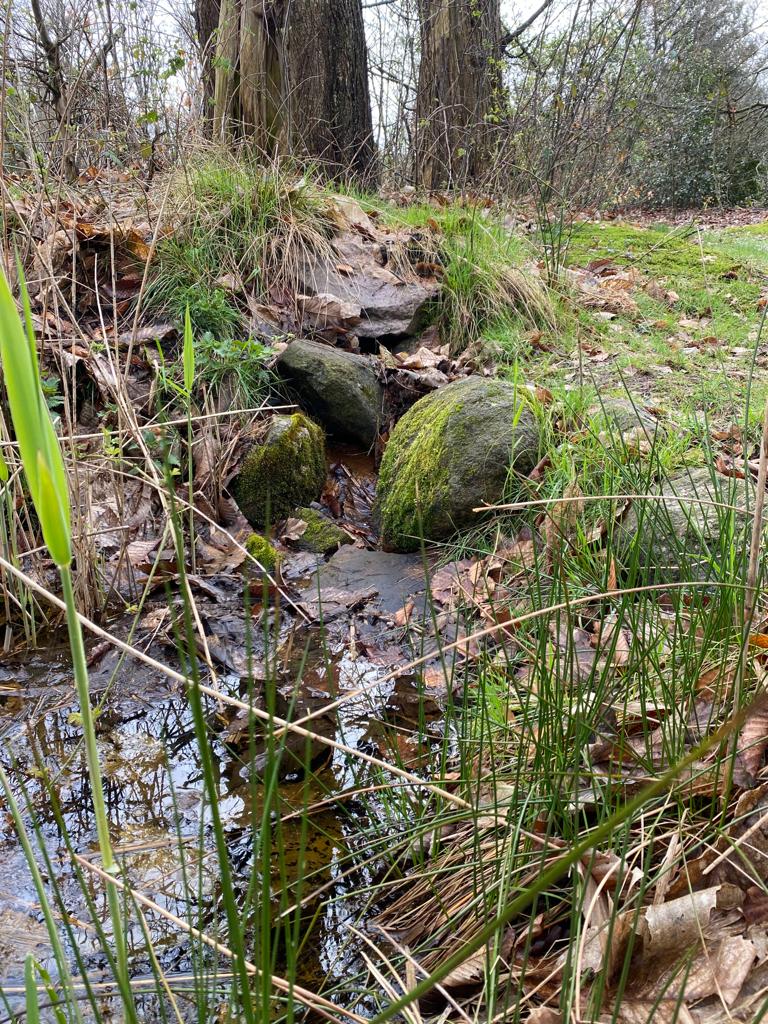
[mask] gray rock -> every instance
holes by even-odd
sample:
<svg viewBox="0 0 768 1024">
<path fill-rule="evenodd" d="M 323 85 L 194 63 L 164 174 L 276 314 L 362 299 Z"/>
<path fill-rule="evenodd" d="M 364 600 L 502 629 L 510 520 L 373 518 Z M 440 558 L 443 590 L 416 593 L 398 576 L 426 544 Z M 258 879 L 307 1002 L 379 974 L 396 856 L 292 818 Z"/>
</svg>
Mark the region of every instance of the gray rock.
<svg viewBox="0 0 768 1024">
<path fill-rule="evenodd" d="M 524 405 L 514 385 L 491 378 L 467 377 L 420 399 L 400 420 L 392 433 L 382 460 L 376 502 L 382 542 L 385 548 L 405 551 L 417 549 L 421 530 L 426 540 L 446 539 L 459 529 L 477 525 L 479 517 L 472 509 L 484 503 L 496 503 L 507 493 L 514 493 L 514 473 L 527 474 L 538 461 L 539 435 L 534 415 Z"/>
<path fill-rule="evenodd" d="M 696 468 L 677 473 L 662 484 L 655 492 L 662 497 L 658 500 L 636 500 L 614 531 L 615 551 L 627 566 L 634 561 L 647 572 L 649 579 L 661 582 L 690 579 L 701 581 L 718 579 L 732 564 L 738 573 L 744 573 L 747 564 L 756 486 L 752 481 L 730 478 L 706 468 Z M 718 505 L 734 506 L 734 511 Z"/>
<path fill-rule="evenodd" d="M 374 257 L 377 248 L 358 234 L 345 232 L 333 241 L 334 255 L 308 257 L 304 262 L 299 275 L 299 291 L 312 295 L 331 295 L 342 301 L 360 309 L 361 322 L 352 329 L 357 336 L 376 338 L 389 335 L 408 335 L 416 332 L 423 322 L 425 309 L 439 291 L 439 285 L 413 279 L 406 282 L 386 267 L 381 266 Z M 339 266 L 345 266 L 345 271 L 338 270 Z"/>
<path fill-rule="evenodd" d="M 331 599 L 366 588 L 372 592 L 366 607 L 384 615 L 393 615 L 412 599 L 417 606 L 418 614 L 424 611 L 426 587 L 425 571 L 420 555 L 391 553 L 378 550 L 372 551 L 351 546 L 345 546 L 335 553 L 328 562 L 320 566 L 307 587 L 304 603 L 310 602 L 318 607 L 318 616 L 323 610 L 323 593 L 329 594 Z"/>
<path fill-rule="evenodd" d="M 630 451 L 638 451 L 645 454 L 651 451 L 655 444 L 665 439 L 667 435 L 667 429 L 659 420 L 637 403 L 627 399 L 607 399 L 589 410 L 591 428 L 597 431 L 606 442 L 621 444 Z"/>
<path fill-rule="evenodd" d="M 375 442 L 382 418 L 383 400 L 383 389 L 378 379 L 373 361 L 363 356 L 350 353 L 316 342 L 299 339 L 290 344 L 279 357 L 276 364 L 278 371 L 295 393 L 300 405 L 312 414 L 332 433 L 343 438 L 353 438 L 368 447 Z"/>
</svg>

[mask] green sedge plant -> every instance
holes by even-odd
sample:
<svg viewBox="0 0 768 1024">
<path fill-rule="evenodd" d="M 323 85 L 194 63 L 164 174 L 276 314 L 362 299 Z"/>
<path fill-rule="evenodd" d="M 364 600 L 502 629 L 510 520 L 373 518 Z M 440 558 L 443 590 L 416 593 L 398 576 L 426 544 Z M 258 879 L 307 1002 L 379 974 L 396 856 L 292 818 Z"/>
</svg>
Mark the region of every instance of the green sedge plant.
<svg viewBox="0 0 768 1024">
<path fill-rule="evenodd" d="M 187 304 L 185 312 L 182 361 L 183 365 L 184 396 L 186 402 L 187 424 L 188 480 L 189 526 L 189 542 L 192 571 L 195 571 L 194 499 L 193 428 L 192 424 L 191 397 L 195 374 L 195 353 L 193 333 L 189 307 Z"/>
<path fill-rule="evenodd" d="M 5 274 L 0 272 L 0 354 L 9 408 L 27 485 L 47 548 L 59 571 L 65 604 L 70 647 L 83 731 L 86 758 L 94 808 L 98 843 L 104 870 L 114 877 L 118 870 L 111 842 L 90 694 L 89 678 L 82 630 L 75 602 L 72 572 L 73 554 L 69 486 L 61 448 L 43 395 L 29 300 L 22 269 L 18 263 L 18 271 L 24 314 L 22 323 Z M 128 1021 L 136 1020 L 128 978 L 126 945 L 117 885 L 109 884 L 107 894 L 115 946 L 118 980 Z"/>
</svg>

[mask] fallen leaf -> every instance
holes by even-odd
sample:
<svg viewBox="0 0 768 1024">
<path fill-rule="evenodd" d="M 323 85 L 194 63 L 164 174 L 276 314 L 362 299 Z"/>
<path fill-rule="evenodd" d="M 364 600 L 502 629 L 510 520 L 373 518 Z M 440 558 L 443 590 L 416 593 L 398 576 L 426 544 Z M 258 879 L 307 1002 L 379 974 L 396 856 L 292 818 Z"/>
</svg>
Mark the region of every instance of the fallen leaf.
<svg viewBox="0 0 768 1024">
<path fill-rule="evenodd" d="M 300 518 L 296 517 L 289 517 L 285 522 L 280 538 L 283 541 L 298 541 L 304 534 L 308 527 L 307 522 Z"/>
<path fill-rule="evenodd" d="M 606 590 L 610 592 L 616 591 L 617 587 L 617 575 L 615 559 L 611 556 L 609 566 Z"/>
<path fill-rule="evenodd" d="M 394 616 L 394 624 L 399 627 L 403 627 L 409 622 L 415 606 L 413 601 L 408 601 L 405 606 L 404 606 L 397 611 Z"/>
<path fill-rule="evenodd" d="M 758 702 L 750 712 L 738 736 L 736 764 L 734 770 L 734 781 L 746 788 L 753 786 L 756 777 L 762 765 L 763 759 L 768 743 L 768 706 L 763 702 Z"/>
<path fill-rule="evenodd" d="M 361 306 L 344 300 L 330 293 L 321 293 L 313 296 L 303 295 L 296 295 L 297 306 L 304 318 L 308 320 L 318 329 L 323 329 L 329 326 L 340 325 L 346 327 L 351 327 L 360 323 L 361 317 Z"/>
<path fill-rule="evenodd" d="M 408 369 L 420 369 L 435 368 L 444 361 L 443 356 L 422 345 L 415 353 L 406 356 L 401 362 L 402 367 Z"/>
</svg>

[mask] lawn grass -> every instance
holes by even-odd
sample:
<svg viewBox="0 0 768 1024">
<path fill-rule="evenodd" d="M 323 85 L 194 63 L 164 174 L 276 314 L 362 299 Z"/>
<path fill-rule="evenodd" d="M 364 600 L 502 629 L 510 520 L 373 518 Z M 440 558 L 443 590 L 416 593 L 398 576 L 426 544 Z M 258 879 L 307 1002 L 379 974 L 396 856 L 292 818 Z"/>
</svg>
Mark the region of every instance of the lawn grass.
<svg viewBox="0 0 768 1024">
<path fill-rule="evenodd" d="M 489 333 L 530 381 L 564 393 L 586 385 L 602 395 L 634 394 L 642 404 L 663 409 L 697 433 L 707 424 L 722 427 L 741 421 L 748 404 L 750 427 L 756 428 L 768 386 L 768 360 L 757 344 L 768 270 L 760 225 L 710 232 L 661 226 L 642 227 L 612 222 L 587 222 L 574 225 L 567 258 L 569 268 L 584 268 L 594 261 L 609 259 L 622 271 L 635 270 L 639 278 L 630 294 L 637 307 L 608 317 L 582 306 L 567 288 L 560 303 L 556 329 L 532 336 L 497 324 Z M 663 296 L 675 292 L 670 302 Z"/>
</svg>

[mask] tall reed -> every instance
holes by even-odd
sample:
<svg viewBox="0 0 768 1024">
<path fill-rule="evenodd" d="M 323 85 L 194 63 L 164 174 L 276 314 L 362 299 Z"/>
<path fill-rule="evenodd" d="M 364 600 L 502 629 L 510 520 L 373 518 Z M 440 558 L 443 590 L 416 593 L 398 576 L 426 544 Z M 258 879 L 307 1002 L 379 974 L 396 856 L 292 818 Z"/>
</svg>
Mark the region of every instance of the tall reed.
<svg viewBox="0 0 768 1024">
<path fill-rule="evenodd" d="M 112 876 L 119 873 L 111 842 L 90 692 L 90 686 L 84 641 L 75 600 L 72 572 L 72 534 L 69 487 L 62 451 L 43 394 L 28 295 L 20 262 L 18 270 L 25 321 L 20 318 L 5 274 L 0 272 L 0 352 L 9 407 L 25 477 L 46 546 L 59 571 L 64 600 L 73 670 L 78 697 L 99 848 L 105 871 Z M 118 970 L 118 979 L 128 1021 L 136 1020 L 128 974 L 127 951 L 118 891 L 114 884 L 108 884 L 107 891 Z"/>
</svg>

